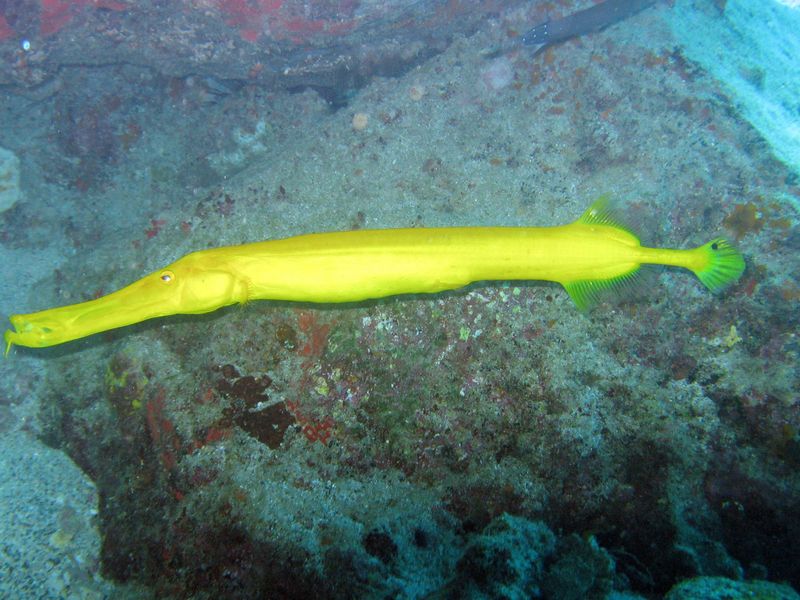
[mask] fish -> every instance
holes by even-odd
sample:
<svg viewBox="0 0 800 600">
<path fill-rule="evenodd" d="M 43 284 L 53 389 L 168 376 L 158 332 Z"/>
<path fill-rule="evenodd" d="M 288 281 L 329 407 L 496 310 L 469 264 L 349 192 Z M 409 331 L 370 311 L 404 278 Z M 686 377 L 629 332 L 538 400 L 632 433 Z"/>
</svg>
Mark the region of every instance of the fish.
<svg viewBox="0 0 800 600">
<path fill-rule="evenodd" d="M 105 331 L 169 315 L 207 313 L 228 305 L 264 300 L 330 304 L 354 302 L 407 294 L 428 294 L 461 288 L 474 282 L 540 280 L 560 283 L 580 310 L 588 310 L 605 292 L 626 289 L 646 265 L 666 265 L 691 270 L 709 290 L 716 292 L 739 279 L 746 265 L 741 253 L 725 238 L 716 238 L 699 247 L 688 249 L 651 248 L 643 246 L 606 195 L 598 199 L 574 223 L 548 227 L 470 227 L 371 229 L 308 234 L 241 245 L 227 246 L 193 252 L 117 291 L 90 301 L 9 317 L 12 328 L 5 330 L 6 356 L 13 345 L 37 348 L 57 345 Z"/>
<path fill-rule="evenodd" d="M 546 21 L 535 26 L 522 36 L 522 41 L 524 45 L 537 48 L 534 53 L 537 54 L 548 47 L 588 33 L 596 32 L 629 17 L 654 4 L 658 0 L 606 0 L 584 10 L 579 11 L 560 19 Z"/>
</svg>

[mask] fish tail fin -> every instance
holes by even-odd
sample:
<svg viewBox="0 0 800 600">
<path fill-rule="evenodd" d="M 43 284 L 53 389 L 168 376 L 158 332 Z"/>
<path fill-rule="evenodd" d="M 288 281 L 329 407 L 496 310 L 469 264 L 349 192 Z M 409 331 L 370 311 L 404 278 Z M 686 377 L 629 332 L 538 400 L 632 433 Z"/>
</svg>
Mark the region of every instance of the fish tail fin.
<svg viewBox="0 0 800 600">
<path fill-rule="evenodd" d="M 727 240 L 723 238 L 716 238 L 695 250 L 703 257 L 702 264 L 691 270 L 710 291 L 715 292 L 719 291 L 738 280 L 745 268 L 745 261 L 740 252 Z"/>
<path fill-rule="evenodd" d="M 680 266 L 690 269 L 711 292 L 718 292 L 738 280 L 745 269 L 745 262 L 740 252 L 725 238 L 715 238 L 704 245 L 691 250 L 675 251 L 686 257 L 685 261 L 650 264 L 646 263 L 632 265 L 629 271 L 608 279 L 592 279 L 561 282 L 575 304 L 580 310 L 585 311 L 610 296 L 630 296 L 632 292 L 652 286 L 653 275 L 659 271 L 662 264 Z M 626 224 L 616 205 L 605 195 L 597 199 L 578 219 L 577 223 L 610 227 L 626 232 L 638 242 L 639 238 L 630 226 Z"/>
</svg>

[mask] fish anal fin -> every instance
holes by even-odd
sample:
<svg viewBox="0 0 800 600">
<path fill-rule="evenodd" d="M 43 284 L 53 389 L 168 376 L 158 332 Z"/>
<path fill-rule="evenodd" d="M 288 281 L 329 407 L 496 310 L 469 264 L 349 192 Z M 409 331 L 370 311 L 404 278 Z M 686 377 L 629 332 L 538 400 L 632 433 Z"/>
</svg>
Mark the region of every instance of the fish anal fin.
<svg viewBox="0 0 800 600">
<path fill-rule="evenodd" d="M 619 298 L 629 299 L 638 295 L 643 288 L 650 287 L 659 270 L 659 266 L 641 265 L 623 275 L 607 279 L 589 280 L 577 280 L 561 284 L 580 311 L 586 312 L 596 305 L 604 301 Z"/>
</svg>

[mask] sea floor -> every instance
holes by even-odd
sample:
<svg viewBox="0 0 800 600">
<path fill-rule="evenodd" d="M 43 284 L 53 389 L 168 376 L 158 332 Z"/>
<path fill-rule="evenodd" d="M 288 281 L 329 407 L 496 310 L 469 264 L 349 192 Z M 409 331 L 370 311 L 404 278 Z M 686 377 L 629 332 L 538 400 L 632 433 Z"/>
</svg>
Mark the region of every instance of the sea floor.
<svg viewBox="0 0 800 600">
<path fill-rule="evenodd" d="M 219 91 L 200 79 L 169 79 L 130 65 L 76 70 L 51 97 L 4 96 L 0 116 L 1 144 L 21 157 L 24 199 L 0 217 L 0 314 L 23 313 L 102 296 L 194 250 L 318 231 L 364 228 L 565 224 L 577 218 L 596 197 L 609 193 L 647 246 L 690 247 L 722 234 L 735 242 L 748 261 L 743 279 L 720 295 L 711 295 L 688 271 L 662 270 L 634 293 L 580 313 L 557 284 L 497 282 L 432 296 L 403 297 L 342 306 L 257 302 L 204 315 L 156 320 L 48 349 L 14 348 L 0 366 L 0 432 L 19 458 L 3 452 L 3 514 L 19 514 L 14 484 L 23 482 L 31 515 L 3 524 L 28 551 L 0 547 L 4 568 L 0 594 L 12 597 L 531 598 L 689 598 L 700 589 L 793 598 L 800 583 L 800 412 L 798 408 L 798 174 L 779 160 L 762 134 L 744 119 L 725 87 L 681 51 L 669 5 L 658 5 L 610 29 L 534 54 L 513 44 L 532 16 L 521 11 L 507 12 L 401 77 L 375 79 L 335 111 L 314 91 L 291 94 L 252 87 Z"/>
</svg>

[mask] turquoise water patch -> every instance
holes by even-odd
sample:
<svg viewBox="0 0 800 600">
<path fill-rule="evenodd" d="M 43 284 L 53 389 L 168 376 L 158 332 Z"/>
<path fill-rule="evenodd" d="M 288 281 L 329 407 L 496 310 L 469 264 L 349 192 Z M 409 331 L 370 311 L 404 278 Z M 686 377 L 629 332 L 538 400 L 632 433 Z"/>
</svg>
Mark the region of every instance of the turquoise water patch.
<svg viewBox="0 0 800 600">
<path fill-rule="evenodd" d="M 678 0 L 673 10 L 669 11 L 669 18 L 675 34 L 683 46 L 688 58 L 702 65 L 709 73 L 722 82 L 744 117 L 765 137 L 778 157 L 796 172 L 800 173 L 800 75 L 800 7 L 795 0 L 772 1 L 728 0 L 722 12 L 708 4 L 703 10 L 690 0 Z"/>
</svg>

